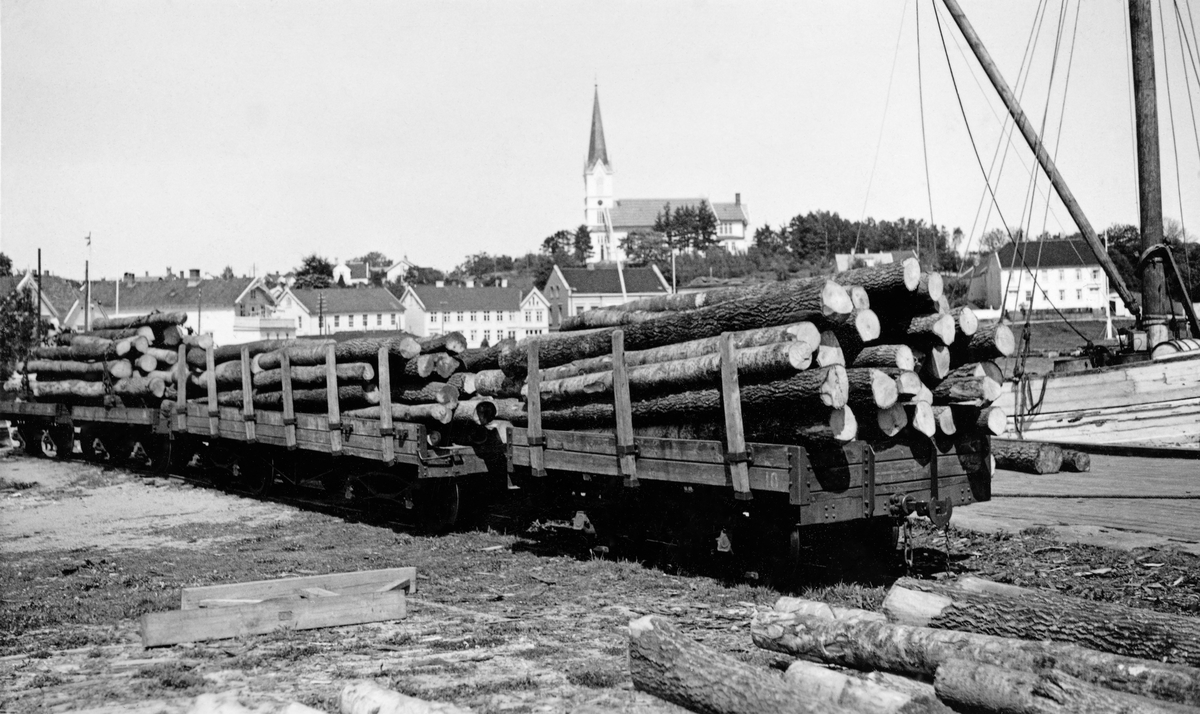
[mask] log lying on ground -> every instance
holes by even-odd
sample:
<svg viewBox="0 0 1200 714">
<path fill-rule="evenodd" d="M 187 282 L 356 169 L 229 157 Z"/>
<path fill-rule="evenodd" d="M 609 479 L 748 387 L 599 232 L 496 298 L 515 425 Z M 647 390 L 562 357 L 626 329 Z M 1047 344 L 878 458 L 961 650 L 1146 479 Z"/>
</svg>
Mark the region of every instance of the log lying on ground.
<svg viewBox="0 0 1200 714">
<path fill-rule="evenodd" d="M 292 392 L 293 405 L 301 411 L 325 411 L 328 406 L 327 389 L 297 389 Z M 369 395 L 362 385 L 339 386 L 338 391 L 339 406 L 343 411 L 361 407 L 366 407 L 378 401 L 378 397 Z M 284 401 L 284 392 L 274 392 L 256 393 L 253 397 L 253 407 L 260 409 L 282 410 Z M 243 394 L 241 390 L 218 393 L 218 405 L 243 407 Z"/>
<path fill-rule="evenodd" d="M 909 371 L 914 370 L 915 362 L 913 351 L 909 346 L 902 344 L 884 344 L 865 347 L 854 359 L 850 366 L 864 368 L 868 367 L 887 368 L 892 368 Z"/>
<path fill-rule="evenodd" d="M 700 338 L 718 336 L 724 332 L 787 324 L 799 321 L 819 321 L 823 326 L 845 320 L 853 310 L 849 296 L 842 287 L 830 281 L 825 282 L 785 292 L 771 292 L 758 296 L 729 301 L 685 312 L 665 313 L 657 319 L 623 328 L 626 347 L 631 351 L 653 348 Z M 559 366 L 577 360 L 611 353 L 613 327 L 586 333 L 561 333 L 553 339 L 531 338 L 539 343 L 539 364 L 548 367 Z M 530 338 L 517 344 L 512 351 L 501 356 L 501 368 L 511 375 L 523 376 L 526 370 Z"/>
<path fill-rule="evenodd" d="M 500 368 L 500 356 L 511 349 L 517 344 L 515 340 L 506 338 L 486 348 L 470 348 L 460 352 L 457 356 L 465 370 L 473 372 Z"/>
<path fill-rule="evenodd" d="M 1128 607 L 1113 603 L 1075 598 L 1052 591 L 1018 588 L 1001 595 L 975 583 L 962 588 L 955 583 L 938 583 L 902 578 L 893 585 L 883 603 L 883 609 L 892 621 L 907 625 L 956 630 L 1023 639 L 1068 642 L 1099 651 L 1119 655 L 1200 667 L 1200 619 Z"/>
<path fill-rule="evenodd" d="M 392 399 L 396 402 L 411 404 L 426 403 L 436 403 L 446 405 L 452 408 L 459 403 L 460 392 L 457 388 L 446 383 L 434 382 L 419 383 L 415 382 L 401 381 L 392 385 Z"/>
<path fill-rule="evenodd" d="M 828 407 L 841 407 L 846 404 L 848 385 L 845 369 L 841 365 L 800 372 L 790 378 L 767 383 L 746 385 L 741 388 L 742 407 L 748 412 L 803 404 L 822 404 Z M 631 410 L 634 420 L 648 423 L 678 421 L 681 417 L 694 418 L 723 413 L 720 389 L 706 389 L 681 392 L 632 402 Z M 615 423 L 612 403 L 600 402 L 542 410 L 543 423 L 559 425 L 609 425 Z M 524 425 L 526 419 L 523 413 L 518 420 Z M 794 419 L 803 418 L 804 414 L 793 414 Z"/>
<path fill-rule="evenodd" d="M 802 660 L 798 660 L 790 664 L 784 675 L 785 680 L 794 687 L 815 700 L 829 701 L 850 711 L 866 714 L 906 714 L 920 712 L 941 712 L 951 714 L 951 710 L 939 701 L 933 689 L 919 696 L 895 690 L 883 685 L 831 670 L 823 666 Z"/>
<path fill-rule="evenodd" d="M 1035 474 L 1048 474 L 1057 473 L 1062 469 L 1063 455 L 1061 447 L 1049 443 L 999 439 L 991 439 L 992 454 L 996 461 L 996 468 Z"/>
<path fill-rule="evenodd" d="M 522 396 L 523 380 L 515 380 L 499 369 L 485 370 L 475 374 L 475 384 L 476 392 L 481 396 L 508 398 Z"/>
<path fill-rule="evenodd" d="M 26 372 L 37 373 L 42 381 L 53 379 L 48 375 L 60 375 L 82 379 L 102 379 L 106 373 L 115 378 L 124 378 L 132 376 L 132 366 L 128 360 L 117 360 L 90 362 L 70 360 L 46 360 L 37 359 L 17 363 L 17 370 Z"/>
<path fill-rule="evenodd" d="M 1090 472 L 1090 455 L 1084 452 L 1068 449 L 1063 449 L 1062 470 L 1072 472 Z"/>
<path fill-rule="evenodd" d="M 339 694 L 339 711 L 343 714 L 469 714 L 470 710 L 460 708 L 451 704 L 427 701 L 402 694 L 382 687 L 372 681 L 363 680 L 347 683 Z"/>
<path fill-rule="evenodd" d="M 871 413 L 875 410 L 889 408 L 897 402 L 898 394 L 896 381 L 884 372 L 877 369 L 851 368 L 846 370 L 848 382 L 848 405 L 864 414 Z"/>
<path fill-rule="evenodd" d="M 376 372 L 374 366 L 368 363 L 345 363 L 336 365 L 336 375 L 338 384 L 347 383 L 365 383 L 375 379 Z M 317 385 L 326 386 L 327 375 L 326 366 L 300 366 L 291 368 L 291 380 L 295 386 Z M 254 390 L 265 392 L 282 390 L 282 368 L 259 372 L 251 377 Z M 237 384 L 241 385 L 240 362 L 227 362 L 217 366 L 217 371 L 219 375 L 226 364 L 238 365 L 234 368 L 225 368 L 236 373 Z"/>
<path fill-rule="evenodd" d="M 1180 714 L 1195 712 L 1195 708 L 1119 691 L 1093 684 L 1052 669 L 1030 672 L 961 660 L 951 660 L 938 667 L 934 680 L 936 694 L 943 701 L 964 711 L 998 712 L 1026 714 Z"/>
<path fill-rule="evenodd" d="M 712 353 L 693 358 L 634 366 L 627 369 L 630 392 L 633 396 L 653 394 L 666 391 L 694 389 L 719 384 L 721 372 L 720 354 Z M 787 377 L 809 367 L 812 357 L 811 349 L 806 343 L 785 342 L 737 350 L 735 354 L 739 379 L 748 382 L 758 382 Z M 613 393 L 613 372 L 605 371 L 540 382 L 540 393 L 547 403 L 563 403 L 582 397 Z"/>
<path fill-rule="evenodd" d="M 735 350 L 783 342 L 794 342 L 808 345 L 811 352 L 820 344 L 820 331 L 811 322 L 800 322 L 778 326 L 746 330 L 732 333 L 732 340 Z M 719 352 L 720 336 L 682 342 L 644 350 L 625 351 L 625 364 L 630 367 L 699 357 Z M 611 353 L 599 356 L 575 361 L 568 364 L 541 370 L 541 379 L 550 380 L 612 370 Z"/>
<path fill-rule="evenodd" d="M 456 372 L 446 379 L 446 383 L 454 387 L 463 395 L 472 395 L 476 393 L 477 389 L 477 378 L 475 373 L 471 372 Z"/>
<path fill-rule="evenodd" d="M 453 410 L 453 421 L 461 423 L 467 423 L 481 426 L 485 426 L 493 421 L 497 413 L 497 407 L 491 399 L 485 398 L 459 401 Z"/>
<path fill-rule="evenodd" d="M 150 341 L 154 340 L 154 330 L 148 326 L 127 328 L 94 330 L 84 333 L 89 336 L 112 340 L 116 340 L 133 337 L 143 337 Z"/>
<path fill-rule="evenodd" d="M 95 318 L 92 323 L 95 330 L 147 327 L 164 327 L 170 325 L 180 325 L 187 322 L 187 312 L 169 312 L 155 311 L 145 315 L 107 318 Z"/>
<path fill-rule="evenodd" d="M 449 332 L 444 334 L 420 338 L 416 338 L 422 353 L 446 352 L 457 355 L 467 349 L 467 341 L 461 332 Z"/>
<path fill-rule="evenodd" d="M 994 360 L 1003 357 L 1011 356 L 1015 352 L 1016 343 L 1012 330 L 1007 325 L 997 322 L 979 326 L 975 333 L 969 336 L 957 333 L 951 345 L 952 364 L 956 366 L 962 364 Z"/>
<path fill-rule="evenodd" d="M 767 669 L 752 666 L 687 638 L 662 617 L 646 616 L 633 621 L 629 625 L 629 666 L 634 688 L 694 711 L 727 714 L 763 714 L 767 712 L 792 712 L 818 714 L 847 712 L 844 708 L 829 701 L 815 698 L 809 693 L 790 685 L 777 674 Z"/>
<path fill-rule="evenodd" d="M 400 421 L 421 423 L 425 422 L 443 424 L 450 423 L 454 411 L 446 405 L 433 403 L 425 404 L 392 404 L 391 411 L 393 419 Z M 382 415 L 382 406 L 370 406 L 346 410 L 343 415 L 350 417 L 377 419 Z"/>
<path fill-rule="evenodd" d="M 965 632 L 871 622 L 851 622 L 778 612 L 760 612 L 753 619 L 751 631 L 755 645 L 806 659 L 866 670 L 877 669 L 910 676 L 933 677 L 938 667 L 952 661 L 967 660 L 1025 671 L 1039 671 L 1048 661 L 1070 676 L 1118 690 L 1194 706 L 1200 703 L 1200 670 L 1191 667 L 1108 654 L 1065 643 L 1019 640 Z"/>
</svg>

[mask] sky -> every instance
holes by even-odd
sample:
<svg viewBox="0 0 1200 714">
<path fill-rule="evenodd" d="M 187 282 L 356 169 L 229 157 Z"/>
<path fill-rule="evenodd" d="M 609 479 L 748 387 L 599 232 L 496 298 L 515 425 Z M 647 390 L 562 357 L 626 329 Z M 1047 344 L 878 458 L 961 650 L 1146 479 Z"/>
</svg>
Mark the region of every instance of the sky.
<svg viewBox="0 0 1200 714">
<path fill-rule="evenodd" d="M 239 276 L 289 270 L 310 252 L 346 260 L 372 251 L 447 270 L 477 252 L 517 255 L 536 250 L 544 237 L 583 222 L 583 169 L 597 84 L 617 198 L 702 197 L 727 202 L 740 192 L 754 226 L 783 224 L 796 214 L 828 209 L 850 219 L 920 217 L 974 236 L 1001 223 L 996 210 L 979 212 L 986 185 L 965 126 L 970 126 L 984 165 L 991 165 L 1001 138 L 1003 107 L 937 2 L 968 122 L 964 125 L 939 37 L 934 0 L 742 2 L 703 0 L 581 2 L 550 0 L 416 2 L 372 0 L 0 0 L 0 247 L 19 268 L 33 267 L 40 247 L 44 269 L 79 278 L 90 252 L 93 277 L 197 269 L 217 275 L 228 264 Z M 1094 0 L 1067 4 L 1053 87 L 1049 84 L 1062 0 L 1048 0 L 1022 102 L 1044 134 L 1069 185 L 1095 227 L 1138 222 L 1124 0 Z M 1200 114 L 1200 84 L 1185 72 L 1171 3 L 1165 3 L 1168 33 L 1157 54 L 1160 88 L 1170 75 L 1177 147 L 1172 147 L 1166 95 L 1160 90 L 1164 213 L 1200 235 L 1200 157 L 1191 111 Z M 1040 2 L 960 0 L 1009 84 L 1015 84 Z M 1005 224 L 1055 232 L 1075 230 L 1061 203 L 1045 203 L 1042 177 L 1029 204 L 1031 154 L 1015 136 L 995 190 Z M 1191 0 L 1179 0 L 1192 38 Z"/>
</svg>

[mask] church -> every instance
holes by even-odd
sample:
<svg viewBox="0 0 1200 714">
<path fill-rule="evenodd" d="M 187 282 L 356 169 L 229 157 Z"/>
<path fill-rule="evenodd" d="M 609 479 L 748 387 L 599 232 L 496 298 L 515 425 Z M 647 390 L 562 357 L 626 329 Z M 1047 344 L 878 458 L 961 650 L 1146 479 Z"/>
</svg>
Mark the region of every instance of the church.
<svg viewBox="0 0 1200 714">
<path fill-rule="evenodd" d="M 585 203 L 585 221 L 592 238 L 592 253 L 588 262 L 608 262 L 625 260 L 624 252 L 621 248 L 621 239 L 636 230 L 651 231 L 657 216 L 668 202 L 673 208 L 683 206 L 698 206 L 704 199 L 700 197 L 664 198 L 614 199 L 614 170 L 608 155 L 603 128 L 597 87 L 595 93 L 588 154 L 584 169 Z M 739 192 L 732 202 L 708 202 L 718 220 L 717 237 L 720 245 L 730 252 L 743 253 L 749 248 L 751 241 L 748 212 Z"/>
</svg>

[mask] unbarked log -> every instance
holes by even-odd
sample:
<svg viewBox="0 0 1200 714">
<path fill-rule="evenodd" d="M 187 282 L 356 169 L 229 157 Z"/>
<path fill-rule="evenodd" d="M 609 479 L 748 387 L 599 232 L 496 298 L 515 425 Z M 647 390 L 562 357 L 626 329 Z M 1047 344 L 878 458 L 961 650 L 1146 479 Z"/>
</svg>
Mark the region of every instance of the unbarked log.
<svg viewBox="0 0 1200 714">
<path fill-rule="evenodd" d="M 955 319 L 946 314 L 934 313 L 919 315 L 898 314 L 894 316 L 884 313 L 881 319 L 882 337 L 885 341 L 932 346 L 938 344 L 945 346 L 950 345 L 954 342 L 956 331 Z"/>
<path fill-rule="evenodd" d="M 740 331 L 730 333 L 734 349 L 742 349 L 783 342 L 793 342 L 808 345 L 810 353 L 818 347 L 821 337 L 818 328 L 810 322 L 800 322 L 791 324 Z M 633 350 L 625 352 L 625 362 L 628 367 L 687 359 L 718 353 L 721 337 L 717 336 L 682 342 L 644 350 Z M 597 372 L 610 371 L 612 367 L 611 353 L 600 356 L 578 360 L 556 367 L 541 369 L 541 380 L 551 380 Z M 495 384 L 496 377 L 489 376 L 490 383 Z"/>
<path fill-rule="evenodd" d="M 809 410 L 802 419 L 747 413 L 743 427 L 744 436 L 749 441 L 801 445 L 811 449 L 838 448 L 859 436 L 857 419 L 849 407 L 823 408 L 819 413 Z M 723 418 L 711 417 L 657 424 L 640 424 L 634 427 L 634 435 L 644 437 L 701 440 L 723 440 L 726 432 Z M 612 433 L 613 428 L 598 428 L 605 433 Z"/>
<path fill-rule="evenodd" d="M 86 333 L 76 333 L 64 332 L 58 334 L 55 339 L 56 344 L 65 346 L 68 345 L 93 345 L 103 347 L 113 347 L 115 341 L 105 337 L 101 337 Z"/>
<path fill-rule="evenodd" d="M 974 582 L 963 588 L 952 582 L 939 583 L 901 578 L 890 588 L 882 607 L 893 623 L 956 630 L 1023 639 L 1068 642 L 1102 652 L 1171 663 L 1200 667 L 1200 619 L 1125 606 L 1115 603 L 1074 598 L 1054 591 L 1014 588 L 1000 592 Z"/>
<path fill-rule="evenodd" d="M 1114 690 L 1084 681 L 1053 669 L 1031 672 L 960 660 L 947 662 L 938 667 L 934 680 L 935 693 L 943 701 L 964 711 L 999 712 L 1006 714 L 1184 714 L 1197 712 L 1196 708 Z"/>
<path fill-rule="evenodd" d="M 412 404 L 423 403 L 436 403 L 446 405 L 452 408 L 459 403 L 460 392 L 458 388 L 446 383 L 436 382 L 415 382 L 401 381 L 392 385 L 392 399 L 396 402 Z"/>
<path fill-rule="evenodd" d="M 657 312 L 611 308 L 594 308 L 563 319 L 560 325 L 560 331 L 571 331 L 609 327 L 618 327 L 646 322 L 662 316 L 662 312 Z"/>
<path fill-rule="evenodd" d="M 956 406 L 951 406 L 956 425 L 962 431 L 976 430 L 992 436 L 1001 436 L 1007 432 L 1007 415 L 1001 407 L 992 406 L 988 407 Z"/>
<path fill-rule="evenodd" d="M 956 366 L 962 364 L 994 360 L 1003 357 L 1011 356 L 1015 350 L 1016 342 L 1010 326 L 996 322 L 987 324 L 981 324 L 973 335 L 957 334 L 951 345 L 952 364 Z"/>
<path fill-rule="evenodd" d="M 937 384 L 951 373 L 951 357 L 949 348 L 944 345 L 935 345 L 926 350 L 921 350 L 916 353 L 916 365 L 914 370 L 921 374 L 925 381 L 932 384 Z"/>
<path fill-rule="evenodd" d="M 893 437 L 900 433 L 908 424 L 908 414 L 903 403 L 897 403 L 887 408 L 873 411 L 874 419 L 865 419 L 866 415 L 873 413 L 865 412 L 864 416 L 865 421 L 861 422 L 860 438 L 870 441 L 885 438 Z"/>
<path fill-rule="evenodd" d="M 123 354 L 117 351 L 117 343 L 113 341 L 85 341 L 68 345 L 35 347 L 30 350 L 30 355 L 33 359 L 46 360 L 79 361 L 89 361 L 109 359 Z"/>
<path fill-rule="evenodd" d="M 853 305 L 856 310 L 867 310 L 871 308 L 869 295 L 865 289 L 860 286 L 854 285 L 843 285 L 849 294 Z"/>
<path fill-rule="evenodd" d="M 881 333 L 881 325 L 879 317 L 873 310 L 856 308 L 844 322 L 834 323 L 828 327 L 828 331 L 836 336 L 846 364 L 854 360 L 867 344 L 878 340 Z"/>
<path fill-rule="evenodd" d="M 457 357 L 462 364 L 462 368 L 470 372 L 478 372 L 483 370 L 500 369 L 500 358 L 503 353 L 512 349 L 517 342 L 512 339 L 506 338 L 486 348 L 469 348 L 459 353 Z"/>
<path fill-rule="evenodd" d="M 165 346 L 174 348 L 182 343 L 183 337 L 186 333 L 185 328 L 179 325 L 170 325 L 160 328 L 156 328 L 154 341 Z"/>
<path fill-rule="evenodd" d="M 665 313 L 657 319 L 623 328 L 625 345 L 630 351 L 653 348 L 700 338 L 718 336 L 723 333 L 791 323 L 799 321 L 819 321 L 823 326 L 845 320 L 853 309 L 849 297 L 842 287 L 830 281 L 793 290 L 772 292 L 683 312 Z M 594 332 L 562 333 L 552 339 L 527 338 L 501 357 L 501 368 L 511 375 L 523 376 L 526 370 L 529 344 L 535 340 L 539 345 L 539 364 L 548 367 L 559 366 L 577 360 L 611 353 L 613 328 L 605 328 Z"/>
<path fill-rule="evenodd" d="M 161 327 L 184 324 L 187 320 L 187 312 L 177 311 L 168 312 L 160 311 L 154 311 L 148 314 L 135 316 L 104 318 L 97 318 L 93 320 L 93 326 L 95 330 L 147 327 Z"/>
<path fill-rule="evenodd" d="M 426 337 L 416 338 L 422 353 L 446 352 L 457 355 L 467 349 L 467 341 L 461 332 L 448 332 L 447 333 Z"/>
<path fill-rule="evenodd" d="M 977 365 L 965 365 L 951 372 L 947 377 L 932 388 L 934 404 L 970 404 L 978 406 L 986 406 L 1000 397 L 1003 389 L 1001 385 L 986 375 L 984 368 Z"/>
<path fill-rule="evenodd" d="M 39 374 L 39 379 L 44 381 L 59 378 L 75 378 L 89 380 L 102 379 L 106 373 L 114 378 L 126 378 L 132 376 L 132 366 L 128 360 L 116 360 L 89 362 L 72 360 L 48 360 L 36 359 L 16 363 L 17 370 Z"/>
<path fill-rule="evenodd" d="M 909 346 L 902 344 L 884 344 L 865 347 L 854 359 L 850 366 L 859 368 L 875 367 L 880 368 L 892 368 L 909 371 L 914 371 L 915 361 L 913 350 Z"/>
<path fill-rule="evenodd" d="M 434 359 L 434 373 L 446 380 L 460 368 L 461 363 L 455 358 L 446 353 L 437 353 L 433 355 Z"/>
<path fill-rule="evenodd" d="M 337 383 L 366 383 L 375 379 L 376 373 L 374 366 L 367 362 L 337 364 L 335 370 Z M 327 378 L 326 366 L 297 366 L 291 368 L 291 378 L 293 385 L 303 386 L 310 385 L 326 386 Z M 267 392 L 282 390 L 282 368 L 259 372 L 252 375 L 252 383 L 255 391 Z M 236 373 L 237 384 L 241 384 L 240 362 L 227 362 L 217 366 L 217 372 L 219 376 L 224 365 L 238 365 L 227 370 Z"/>
<path fill-rule="evenodd" d="M 152 370 L 144 374 L 145 379 L 159 379 L 166 385 L 169 387 L 175 383 L 177 379 L 177 373 L 173 370 Z"/>
<path fill-rule="evenodd" d="M 842 714 L 846 709 L 788 684 L 783 678 L 768 669 L 752 666 L 687 638 L 664 618 L 646 615 L 629 624 L 629 666 L 634 688 L 694 711 L 724 714 L 763 714 L 767 712 L 790 712 L 812 714 Z"/>
<path fill-rule="evenodd" d="M 829 669 L 820 665 L 798 659 L 788 666 L 784 676 L 786 681 L 801 692 L 815 699 L 829 701 L 850 711 L 866 714 L 914 714 L 918 712 L 941 712 L 951 714 L 952 710 L 939 701 L 932 687 L 918 695 L 899 691 L 880 684 Z"/>
<path fill-rule="evenodd" d="M 367 389 L 360 385 L 339 386 L 337 391 L 339 406 L 343 411 L 368 406 L 378 401 L 378 396 L 369 396 Z M 327 389 L 297 389 L 292 391 L 292 398 L 295 408 L 302 411 L 325 411 L 328 407 Z M 260 409 L 281 410 L 284 403 L 284 391 L 259 393 L 253 394 L 253 407 Z M 218 405 L 243 407 L 243 392 L 239 390 L 218 393 Z"/>
<path fill-rule="evenodd" d="M 509 376 L 499 369 L 492 370 L 486 370 L 476 373 L 475 378 L 476 393 L 482 396 L 509 398 L 521 397 L 524 380 L 516 380 Z"/>
<path fill-rule="evenodd" d="M 907 258 L 902 261 L 881 266 L 852 269 L 835 274 L 832 279 L 843 285 L 857 285 L 863 287 L 870 297 L 872 310 L 895 300 L 903 301 L 909 299 L 912 293 L 919 288 L 921 281 L 921 272 L 919 264 L 915 258 Z"/>
<path fill-rule="evenodd" d="M 376 362 L 380 348 L 387 347 L 390 356 L 404 360 L 412 358 L 420 354 L 420 346 L 412 335 L 402 334 L 397 336 L 382 338 L 361 338 L 335 343 L 331 340 L 291 341 L 286 345 L 254 356 L 253 369 L 259 371 L 279 368 L 281 364 L 281 351 L 286 349 L 292 366 L 312 366 L 325 364 L 327 348 L 328 344 L 334 343 L 335 362 Z"/>
<path fill-rule="evenodd" d="M 1090 472 L 1090 455 L 1085 452 L 1069 449 L 1062 449 L 1063 455 L 1062 470 L 1072 472 Z"/>
<path fill-rule="evenodd" d="M 392 403 L 391 412 L 393 419 L 406 422 L 448 424 L 452 420 L 453 410 L 446 405 L 433 403 L 417 404 L 400 404 Z M 379 405 L 345 410 L 344 415 L 350 417 L 378 419 L 383 412 Z"/>
<path fill-rule="evenodd" d="M 882 370 L 866 368 L 851 368 L 846 370 L 848 382 L 848 405 L 863 414 L 869 414 L 878 409 L 885 409 L 895 404 L 898 398 L 897 382 Z"/>
<path fill-rule="evenodd" d="M 178 360 L 178 353 L 174 350 L 163 349 L 150 346 L 145 349 L 144 354 L 154 357 L 158 363 L 166 365 L 175 365 Z"/>
<path fill-rule="evenodd" d="M 878 369 L 895 380 L 898 397 L 901 401 L 909 401 L 918 394 L 924 385 L 916 372 L 891 368 L 880 368 Z"/>
<path fill-rule="evenodd" d="M 628 367 L 627 374 L 631 395 L 647 395 L 659 392 L 700 388 L 720 383 L 721 363 L 719 354 L 714 353 L 692 358 Z M 784 342 L 736 350 L 735 359 L 739 379 L 751 382 L 765 381 L 786 377 L 810 367 L 812 355 L 811 349 L 806 343 Z M 613 372 L 605 371 L 540 382 L 540 392 L 546 403 L 565 403 L 579 398 L 613 393 Z"/>
<path fill-rule="evenodd" d="M 493 421 L 497 413 L 497 407 L 491 399 L 484 398 L 459 401 L 453 409 L 453 421 L 461 423 L 467 423 L 479 426 L 485 426 Z"/>
<path fill-rule="evenodd" d="M 211 333 L 206 333 L 202 334 L 185 334 L 181 336 L 181 343 L 190 348 L 198 348 L 202 350 L 214 347 L 214 341 Z"/>
<path fill-rule="evenodd" d="M 1061 447 L 1050 443 L 1000 439 L 991 439 L 992 454 L 996 460 L 997 468 L 1035 474 L 1048 474 L 1057 473 L 1062 469 L 1063 453 Z"/>
<path fill-rule="evenodd" d="M 116 340 L 133 337 L 144 337 L 151 342 L 154 338 L 154 332 L 152 328 L 144 326 L 142 327 L 137 327 L 114 329 L 101 329 L 93 330 L 83 333 L 89 336 L 112 340 Z"/>
<path fill-rule="evenodd" d="M 938 667 L 952 661 L 966 660 L 1026 671 L 1039 671 L 1049 664 L 1071 676 L 1118 690 L 1194 706 L 1200 702 L 1200 670 L 1183 665 L 1165 663 L 1104 653 L 1067 643 L 1022 640 L 956 631 L 874 622 L 843 621 L 790 613 L 760 612 L 753 619 L 750 632 L 757 646 L 803 658 L 865 670 L 881 670 L 910 676 L 933 677 Z"/>
<path fill-rule="evenodd" d="M 463 395 L 471 395 L 475 394 L 477 390 L 476 381 L 476 374 L 472 372 L 460 372 L 453 373 L 447 378 L 446 383 L 454 387 Z M 461 363 L 461 353 L 459 356 Z"/>
<path fill-rule="evenodd" d="M 146 373 L 156 370 L 158 366 L 158 361 L 152 354 L 141 354 L 134 359 L 133 363 L 141 372 Z"/>
<path fill-rule="evenodd" d="M 32 396 L 40 398 L 68 397 L 101 398 L 110 393 L 125 397 L 162 397 L 166 386 L 161 380 L 144 378 L 140 376 L 133 376 L 128 378 L 120 379 L 108 384 L 101 381 L 89 381 L 74 379 L 30 382 Z"/>
</svg>

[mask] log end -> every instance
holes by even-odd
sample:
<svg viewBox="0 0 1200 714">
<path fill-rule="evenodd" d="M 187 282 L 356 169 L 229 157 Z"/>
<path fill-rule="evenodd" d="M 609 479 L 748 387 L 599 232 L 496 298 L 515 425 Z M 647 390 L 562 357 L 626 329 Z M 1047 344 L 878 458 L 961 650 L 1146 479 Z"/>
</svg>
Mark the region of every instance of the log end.
<svg viewBox="0 0 1200 714">
<path fill-rule="evenodd" d="M 421 347 L 418 341 L 412 336 L 407 335 L 398 339 L 394 348 L 396 353 L 404 359 L 410 359 L 419 355 L 421 351 Z"/>
<path fill-rule="evenodd" d="M 834 408 L 844 407 L 848 399 L 849 389 L 848 376 L 844 366 L 838 365 L 829 366 L 827 375 L 820 389 L 820 395 L 823 403 Z"/>
<path fill-rule="evenodd" d="M 927 285 L 928 294 L 930 299 L 936 302 L 942 298 L 944 293 L 944 282 L 942 277 L 939 273 L 933 272 L 925 274 L 924 278 Z"/>
<path fill-rule="evenodd" d="M 948 314 L 942 314 L 937 320 L 933 328 L 933 332 L 942 342 L 946 346 L 953 344 L 957 330 L 957 324 L 953 317 Z"/>
<path fill-rule="evenodd" d="M 978 328 L 978 319 L 973 310 L 967 307 L 963 307 L 958 311 L 957 320 L 958 331 L 965 336 L 973 336 L 976 332 Z"/>
<path fill-rule="evenodd" d="M 829 421 L 829 426 L 834 439 L 843 442 L 853 441 L 857 437 L 858 431 L 857 419 L 851 408 L 845 406 L 831 410 Z"/>
<path fill-rule="evenodd" d="M 982 410 L 976 423 L 978 427 L 990 435 L 997 436 L 1003 436 L 1007 430 L 1007 415 L 1004 409 L 1000 407 L 991 407 L 986 409 Z"/>
<path fill-rule="evenodd" d="M 1015 338 L 1011 329 L 1008 325 L 998 324 L 995 329 L 993 340 L 997 351 L 1003 356 L 1010 356 L 1014 353 L 1016 346 Z"/>
<path fill-rule="evenodd" d="M 871 387 L 875 405 L 881 409 L 889 408 L 897 402 L 899 396 L 895 380 L 881 370 L 871 369 L 870 374 Z"/>
<path fill-rule="evenodd" d="M 908 417 L 904 405 L 898 403 L 886 408 L 878 410 L 876 416 L 876 423 L 879 429 L 884 435 L 889 437 L 894 436 L 900 432 L 908 423 Z"/>
<path fill-rule="evenodd" d="M 934 436 L 937 430 L 936 420 L 931 405 L 925 402 L 912 402 L 904 405 L 909 424 L 916 431 L 928 437 Z"/>
<path fill-rule="evenodd" d="M 881 324 L 877 314 L 873 310 L 867 309 L 861 309 L 856 312 L 854 319 L 856 332 L 864 343 L 870 343 L 878 339 L 881 333 Z"/>
<path fill-rule="evenodd" d="M 849 294 L 843 287 L 832 281 L 826 281 L 821 291 L 823 315 L 835 320 L 843 320 L 853 312 L 854 306 Z"/>
<path fill-rule="evenodd" d="M 918 261 L 915 257 L 905 258 L 902 264 L 903 268 L 903 279 L 905 288 L 910 292 L 916 291 L 920 283 L 921 271 L 920 265 Z"/>
<path fill-rule="evenodd" d="M 870 308 L 870 300 L 869 295 L 863 286 L 851 286 L 847 288 L 850 295 L 852 303 L 857 310 L 865 310 Z"/>
</svg>

